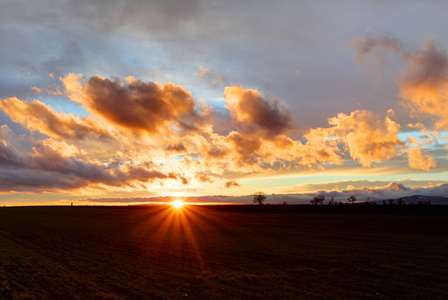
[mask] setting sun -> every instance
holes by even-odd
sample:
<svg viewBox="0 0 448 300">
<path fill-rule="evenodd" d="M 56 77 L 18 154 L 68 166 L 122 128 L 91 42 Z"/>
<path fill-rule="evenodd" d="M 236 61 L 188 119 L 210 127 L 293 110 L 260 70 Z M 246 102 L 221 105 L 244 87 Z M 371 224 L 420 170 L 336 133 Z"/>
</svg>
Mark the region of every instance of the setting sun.
<svg viewBox="0 0 448 300">
<path fill-rule="evenodd" d="M 172 205 L 174 206 L 172 207 L 178 208 L 182 208 L 184 206 L 184 202 L 181 200 L 175 200 Z"/>
</svg>

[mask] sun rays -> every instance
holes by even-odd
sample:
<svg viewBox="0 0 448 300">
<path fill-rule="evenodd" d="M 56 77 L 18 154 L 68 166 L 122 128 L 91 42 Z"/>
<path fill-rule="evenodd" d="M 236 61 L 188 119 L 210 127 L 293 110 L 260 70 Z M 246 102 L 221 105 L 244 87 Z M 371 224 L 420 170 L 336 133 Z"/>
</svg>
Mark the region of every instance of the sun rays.
<svg viewBox="0 0 448 300">
<path fill-rule="evenodd" d="M 206 263 L 210 261 L 206 250 L 209 245 L 204 244 L 204 238 L 208 236 L 221 236 L 223 227 L 233 232 L 233 227 L 226 218 L 227 213 L 222 211 L 217 212 L 213 209 L 197 205 L 188 204 L 182 201 L 174 201 L 163 205 L 150 207 L 142 209 L 140 217 L 135 220 L 132 230 L 132 234 L 142 247 L 142 255 L 151 256 L 162 263 L 168 256 L 177 263 L 186 264 L 201 271 L 207 271 L 210 266 Z M 234 232 L 239 235 L 242 232 Z"/>
</svg>

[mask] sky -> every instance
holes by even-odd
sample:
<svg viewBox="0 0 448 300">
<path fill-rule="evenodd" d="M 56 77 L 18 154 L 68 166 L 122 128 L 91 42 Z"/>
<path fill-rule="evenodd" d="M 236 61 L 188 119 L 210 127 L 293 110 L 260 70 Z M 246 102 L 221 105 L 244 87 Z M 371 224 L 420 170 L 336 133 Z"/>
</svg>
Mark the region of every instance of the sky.
<svg viewBox="0 0 448 300">
<path fill-rule="evenodd" d="M 355 194 L 359 201 L 395 198 L 416 194 L 448 196 L 448 38 L 446 34 L 448 3 L 444 1 L 323 1 L 194 1 L 44 0 L 40 1 L 2 0 L 0 4 L 0 182 L 0 205 L 128 204 L 164 201 L 170 197 L 189 197 L 200 202 L 250 202 L 250 195 L 261 190 L 268 195 L 267 202 L 301 203 L 319 194 L 342 201 Z"/>
</svg>

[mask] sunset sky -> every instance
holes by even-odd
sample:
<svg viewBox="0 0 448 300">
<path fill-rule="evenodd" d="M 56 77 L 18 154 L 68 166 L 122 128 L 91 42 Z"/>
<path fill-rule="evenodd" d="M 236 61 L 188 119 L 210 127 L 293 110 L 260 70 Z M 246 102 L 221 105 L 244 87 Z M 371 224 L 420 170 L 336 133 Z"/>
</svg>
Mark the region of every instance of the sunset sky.
<svg viewBox="0 0 448 300">
<path fill-rule="evenodd" d="M 0 9 L 0 205 L 25 205 L 135 203 L 162 201 L 158 196 L 204 196 L 200 201 L 248 202 L 244 196 L 261 190 L 269 195 L 267 201 L 298 203 L 319 194 L 344 202 L 349 195 L 356 195 L 359 200 L 396 198 L 416 194 L 448 196 L 448 17 L 448 1 L 185 1 L 44 0 L 40 1 L 1 0 Z"/>
</svg>

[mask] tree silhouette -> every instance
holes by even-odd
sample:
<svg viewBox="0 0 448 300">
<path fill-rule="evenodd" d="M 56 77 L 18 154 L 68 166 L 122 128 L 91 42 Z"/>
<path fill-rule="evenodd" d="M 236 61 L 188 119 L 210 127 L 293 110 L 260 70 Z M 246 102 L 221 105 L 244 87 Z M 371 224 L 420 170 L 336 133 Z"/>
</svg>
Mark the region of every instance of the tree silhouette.
<svg viewBox="0 0 448 300">
<path fill-rule="evenodd" d="M 257 204 L 262 205 L 264 201 L 265 201 L 267 197 L 265 193 L 263 192 L 255 192 L 253 196 L 253 203 L 259 203 Z"/>
<path fill-rule="evenodd" d="M 350 196 L 347 200 L 353 204 L 356 202 L 356 196 L 352 195 L 353 196 Z"/>
<path fill-rule="evenodd" d="M 315 198 L 314 196 L 312 200 L 310 200 L 310 204 L 311 203 L 315 205 L 318 205 L 320 202 L 321 206 L 324 200 L 325 200 L 325 196 L 316 196 Z"/>
</svg>

